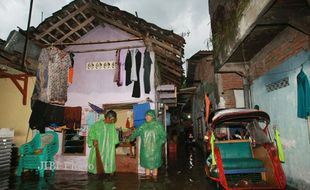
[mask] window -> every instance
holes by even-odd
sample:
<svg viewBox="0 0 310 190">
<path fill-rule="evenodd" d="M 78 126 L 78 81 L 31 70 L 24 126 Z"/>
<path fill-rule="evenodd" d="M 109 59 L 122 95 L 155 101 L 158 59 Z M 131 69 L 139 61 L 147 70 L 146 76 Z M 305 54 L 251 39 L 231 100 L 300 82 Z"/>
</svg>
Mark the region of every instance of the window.
<svg viewBox="0 0 310 190">
<path fill-rule="evenodd" d="M 67 129 L 69 130 L 65 130 L 63 134 L 63 142 L 62 153 L 66 155 L 85 155 L 86 142 L 86 138 L 82 136 L 79 135 L 77 130 L 71 129 Z"/>
</svg>

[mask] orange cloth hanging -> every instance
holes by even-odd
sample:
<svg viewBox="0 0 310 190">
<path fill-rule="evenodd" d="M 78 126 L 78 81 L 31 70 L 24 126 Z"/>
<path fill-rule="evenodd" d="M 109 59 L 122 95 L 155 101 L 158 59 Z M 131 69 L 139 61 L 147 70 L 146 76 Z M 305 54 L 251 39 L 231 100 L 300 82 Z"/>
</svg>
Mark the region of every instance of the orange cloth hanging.
<svg viewBox="0 0 310 190">
<path fill-rule="evenodd" d="M 126 128 L 131 129 L 131 127 L 130 123 L 129 118 L 127 118 L 126 123 Z"/>
<path fill-rule="evenodd" d="M 205 120 L 207 124 L 208 122 L 208 118 L 210 111 L 210 100 L 208 96 L 209 95 L 205 95 Z"/>
<path fill-rule="evenodd" d="M 73 83 L 73 78 L 74 72 L 73 67 L 71 67 L 69 68 L 68 79 L 68 83 L 71 84 Z"/>
</svg>

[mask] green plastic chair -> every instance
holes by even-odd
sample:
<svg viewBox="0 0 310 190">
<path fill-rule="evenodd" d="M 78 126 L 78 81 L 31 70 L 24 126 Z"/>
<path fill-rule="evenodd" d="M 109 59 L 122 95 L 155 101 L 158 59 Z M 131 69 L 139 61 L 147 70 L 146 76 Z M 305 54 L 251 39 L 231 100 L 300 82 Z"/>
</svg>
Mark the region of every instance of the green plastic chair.
<svg viewBox="0 0 310 190">
<path fill-rule="evenodd" d="M 54 158 L 55 155 L 58 151 L 59 147 L 58 134 L 53 131 L 47 131 L 46 133 L 42 134 L 36 134 L 32 141 L 22 145 L 19 150 L 20 157 L 18 165 L 17 173 L 15 174 L 20 177 L 24 169 L 29 169 L 36 170 L 39 174 L 40 177 L 44 177 L 44 172 L 47 167 L 50 167 L 53 176 L 54 174 L 55 165 Z"/>
</svg>

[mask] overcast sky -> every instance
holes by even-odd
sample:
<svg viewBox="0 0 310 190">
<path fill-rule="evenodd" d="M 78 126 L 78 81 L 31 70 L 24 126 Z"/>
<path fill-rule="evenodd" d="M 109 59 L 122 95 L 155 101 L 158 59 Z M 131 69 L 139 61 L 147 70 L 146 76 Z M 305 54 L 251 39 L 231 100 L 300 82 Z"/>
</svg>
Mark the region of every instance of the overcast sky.
<svg viewBox="0 0 310 190">
<path fill-rule="evenodd" d="M 153 23 L 165 29 L 174 30 L 175 33 L 180 34 L 185 33 L 190 35 L 184 36 L 186 40 L 185 51 L 185 58 L 188 58 L 198 51 L 208 49 L 208 44 L 207 42 L 210 37 L 210 22 L 208 10 L 208 0 L 158 0 L 154 1 L 150 0 L 101 0 L 102 2 L 119 7 L 122 10 L 124 10 L 133 14 L 137 11 L 139 17 L 144 19 L 148 22 Z M 23 29 L 26 29 L 27 24 L 30 0 L 0 0 L 0 38 L 6 40 L 8 35 L 11 30 L 17 29 L 17 25 Z M 43 11 L 43 19 L 44 19 L 52 15 L 52 13 L 60 9 L 73 0 L 34 0 L 33 10 L 32 14 L 31 25 L 36 27 L 41 21 L 41 14 Z"/>
</svg>

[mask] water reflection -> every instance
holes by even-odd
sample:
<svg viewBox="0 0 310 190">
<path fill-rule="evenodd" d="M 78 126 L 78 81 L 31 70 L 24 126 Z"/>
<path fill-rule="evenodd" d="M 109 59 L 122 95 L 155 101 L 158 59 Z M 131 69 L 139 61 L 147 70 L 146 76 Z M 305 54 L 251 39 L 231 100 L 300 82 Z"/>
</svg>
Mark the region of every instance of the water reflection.
<svg viewBox="0 0 310 190">
<path fill-rule="evenodd" d="M 40 178 L 32 172 L 24 173 L 22 177 L 18 177 L 12 176 L 10 182 L 10 189 L 68 189 L 73 190 L 77 189 L 106 190 L 112 190 L 116 189 L 125 190 L 167 190 L 172 189 L 183 190 L 181 189 L 191 190 L 210 189 L 208 190 L 216 189 L 214 184 L 207 180 L 204 174 L 203 165 L 204 162 L 201 153 L 194 147 L 181 146 L 178 149 L 177 155 L 173 157 L 173 159 L 168 161 L 168 168 L 167 172 L 164 166 L 160 169 L 158 179 L 148 178 L 142 175 L 138 175 L 134 173 L 118 173 L 114 176 L 104 175 L 105 176 L 89 175 L 85 172 L 67 171 L 56 171 L 54 177 L 47 173 L 44 178 Z"/>
</svg>

